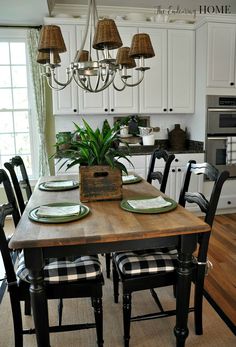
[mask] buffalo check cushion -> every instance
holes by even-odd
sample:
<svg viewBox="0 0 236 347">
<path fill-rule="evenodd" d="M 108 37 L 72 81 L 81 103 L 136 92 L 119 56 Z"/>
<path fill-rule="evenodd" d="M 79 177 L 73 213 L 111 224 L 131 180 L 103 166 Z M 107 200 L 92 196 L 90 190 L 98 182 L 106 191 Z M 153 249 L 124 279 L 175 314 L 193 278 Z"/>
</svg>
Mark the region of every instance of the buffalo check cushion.
<svg viewBox="0 0 236 347">
<path fill-rule="evenodd" d="M 95 279 L 101 275 L 101 265 L 99 261 L 98 256 L 94 255 L 90 256 L 71 257 L 55 258 L 45 259 L 44 274 L 44 281 L 51 284 L 56 283 L 62 283 L 75 281 L 82 280 L 91 280 Z M 17 266 L 16 271 L 17 276 L 22 280 L 29 282 L 29 274 L 28 270 L 25 266 L 25 264 L 23 252 L 20 252 L 19 258 Z"/>
<path fill-rule="evenodd" d="M 149 274 L 154 274 L 160 272 L 165 272 L 174 271 L 177 265 L 177 250 L 175 249 L 164 248 L 162 249 L 146 250 L 134 252 L 134 251 L 114 253 L 114 260 L 118 266 L 119 270 L 126 276 L 135 276 Z"/>
</svg>

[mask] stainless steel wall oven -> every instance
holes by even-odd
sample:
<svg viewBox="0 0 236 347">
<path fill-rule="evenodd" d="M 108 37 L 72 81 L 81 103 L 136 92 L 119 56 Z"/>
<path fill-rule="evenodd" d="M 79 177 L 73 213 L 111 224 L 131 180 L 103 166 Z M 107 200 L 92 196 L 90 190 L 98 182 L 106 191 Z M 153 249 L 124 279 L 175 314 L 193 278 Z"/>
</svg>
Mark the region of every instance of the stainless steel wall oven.
<svg viewBox="0 0 236 347">
<path fill-rule="evenodd" d="M 225 170 L 229 171 L 231 177 L 236 177 L 236 96 L 221 96 L 209 95 L 207 98 L 207 117 L 206 140 L 206 160 L 216 166 L 220 171 Z"/>
</svg>

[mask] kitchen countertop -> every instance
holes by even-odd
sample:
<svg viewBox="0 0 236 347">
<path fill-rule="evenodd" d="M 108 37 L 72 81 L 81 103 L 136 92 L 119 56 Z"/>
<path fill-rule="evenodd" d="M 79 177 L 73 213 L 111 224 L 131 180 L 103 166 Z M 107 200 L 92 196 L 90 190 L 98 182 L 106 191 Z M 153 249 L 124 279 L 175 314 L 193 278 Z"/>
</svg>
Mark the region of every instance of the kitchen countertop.
<svg viewBox="0 0 236 347">
<path fill-rule="evenodd" d="M 154 145 L 152 146 L 136 145 L 129 145 L 129 148 L 127 148 L 127 153 L 130 153 L 130 155 L 148 155 L 152 154 L 153 151 L 158 148 L 167 150 L 170 153 L 178 154 L 191 153 L 204 153 L 203 146 L 203 142 L 198 141 L 188 140 L 186 142 L 186 149 L 180 150 L 173 149 L 169 148 L 168 140 L 156 140 Z M 58 152 L 55 156 L 55 158 L 67 158 L 66 151 L 65 152 L 61 151 L 60 153 Z M 120 147 L 123 151 L 126 150 L 125 145 L 124 145 Z"/>
<path fill-rule="evenodd" d="M 186 145 L 186 149 L 181 150 L 173 149 L 169 148 L 168 140 L 156 140 L 154 145 L 153 146 L 135 145 L 129 145 L 129 151 L 131 155 L 147 155 L 152 153 L 156 148 L 165 149 L 170 153 L 178 154 L 183 153 L 202 153 L 204 152 L 203 147 L 203 142 L 190 140 L 187 140 Z M 120 148 L 125 149 L 125 145 Z"/>
</svg>

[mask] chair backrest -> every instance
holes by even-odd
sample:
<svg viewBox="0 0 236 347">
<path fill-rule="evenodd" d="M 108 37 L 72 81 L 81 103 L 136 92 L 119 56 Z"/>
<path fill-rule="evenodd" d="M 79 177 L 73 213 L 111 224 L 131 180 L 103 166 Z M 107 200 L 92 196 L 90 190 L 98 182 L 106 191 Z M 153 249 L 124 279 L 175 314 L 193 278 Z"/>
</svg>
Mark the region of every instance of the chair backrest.
<svg viewBox="0 0 236 347">
<path fill-rule="evenodd" d="M 181 190 L 179 198 L 179 204 L 185 207 L 187 201 L 189 203 L 194 203 L 198 205 L 200 209 L 205 215 L 204 221 L 212 227 L 220 196 L 221 192 L 224 182 L 228 179 L 229 175 L 229 171 L 224 171 L 220 173 L 214 166 L 206 162 L 202 163 L 197 163 L 194 161 L 188 161 L 187 167 Z M 208 199 L 200 192 L 190 192 L 189 189 L 192 174 L 197 175 L 204 175 L 208 179 L 213 182 L 212 190 L 210 195 Z M 198 255 L 198 261 L 202 262 L 206 261 L 209 240 L 210 236 L 210 232 L 208 233 L 199 234 L 198 241 L 200 245 Z"/>
<path fill-rule="evenodd" d="M 25 204 L 21 188 L 25 189 L 28 201 L 32 194 L 32 192 L 27 173 L 24 163 L 21 157 L 19 156 L 15 156 L 8 162 L 4 163 L 5 168 L 9 171 L 14 188 L 18 203 L 21 212 L 22 214 L 25 208 Z M 15 170 L 16 167 L 19 167 L 21 172 L 22 180 L 18 180 Z"/>
<path fill-rule="evenodd" d="M 1 169 L 0 170 L 0 184 L 3 184 L 8 203 L 11 206 L 12 210 L 12 215 L 15 226 L 17 225 L 20 219 L 20 214 L 18 209 L 17 204 L 14 193 L 12 188 L 11 183 L 7 174 L 5 170 Z"/>
<path fill-rule="evenodd" d="M 10 250 L 8 246 L 8 241 L 4 231 L 5 218 L 8 216 L 12 216 L 14 219 L 14 208 L 11 203 L 6 203 L 8 204 L 1 205 L 0 208 L 0 249 L 3 261 L 8 285 L 15 284 L 16 282 L 16 276 L 13 263 L 13 258 L 12 258 Z"/>
<path fill-rule="evenodd" d="M 158 180 L 158 181 L 160 185 L 160 191 L 164 193 L 165 193 L 169 172 L 171 164 L 175 157 L 175 155 L 174 154 L 170 154 L 165 150 L 160 149 L 156 149 L 152 154 L 149 166 L 147 178 L 147 182 L 152 183 L 152 180 Z M 158 171 L 154 171 L 155 165 L 157 159 L 163 159 L 165 162 L 165 164 L 163 172 Z"/>
</svg>

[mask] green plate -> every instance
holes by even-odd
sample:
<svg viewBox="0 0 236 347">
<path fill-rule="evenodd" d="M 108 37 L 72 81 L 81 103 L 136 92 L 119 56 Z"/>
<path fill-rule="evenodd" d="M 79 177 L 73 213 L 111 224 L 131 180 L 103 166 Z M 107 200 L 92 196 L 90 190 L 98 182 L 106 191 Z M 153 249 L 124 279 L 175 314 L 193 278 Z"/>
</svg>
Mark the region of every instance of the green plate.
<svg viewBox="0 0 236 347">
<path fill-rule="evenodd" d="M 69 180 L 54 180 L 52 181 L 44 182 L 40 184 L 38 188 L 41 190 L 46 191 L 64 191 L 74 189 L 79 187 L 79 182 L 77 181 L 72 180 L 73 182 L 73 186 L 70 187 L 66 186 L 51 187 L 47 187 L 47 183 L 50 182 L 55 182 L 53 183 L 60 182 L 66 182 Z"/>
<path fill-rule="evenodd" d="M 140 198 L 133 197 L 135 198 L 131 198 L 122 200 L 120 204 L 121 208 L 127 211 L 135 213 L 147 214 L 151 214 L 162 213 L 168 212 L 175 209 L 177 206 L 178 205 L 177 202 L 169 198 L 164 198 L 166 201 L 171 202 L 171 205 L 164 207 L 159 208 L 141 209 L 135 209 L 131 207 L 127 201 L 127 200 L 131 200 L 133 199 L 137 200 L 148 199 L 153 199 L 153 197 L 138 197 Z"/>
<path fill-rule="evenodd" d="M 142 177 L 138 176 L 134 176 L 136 177 L 133 179 L 128 180 L 130 181 L 122 182 L 123 185 L 137 183 L 142 181 Z"/>
<path fill-rule="evenodd" d="M 84 217 L 88 214 L 90 210 L 89 209 L 86 205 L 80 205 L 81 207 L 80 213 L 79 215 L 52 217 L 40 217 L 36 214 L 40 206 L 37 207 L 33 209 L 29 212 L 29 219 L 36 222 L 45 223 L 53 223 L 51 224 L 60 223 L 64 223 L 78 220 Z M 79 205 L 76 203 L 62 202 L 64 203 L 54 203 L 46 204 L 45 206 L 61 207 L 62 206 L 70 206 Z"/>
</svg>

